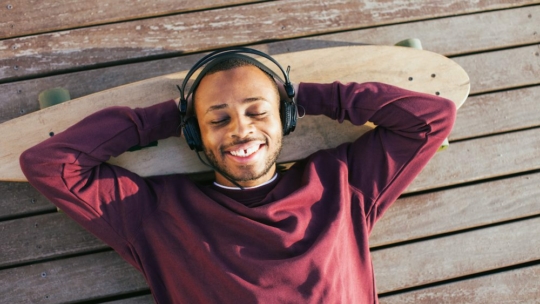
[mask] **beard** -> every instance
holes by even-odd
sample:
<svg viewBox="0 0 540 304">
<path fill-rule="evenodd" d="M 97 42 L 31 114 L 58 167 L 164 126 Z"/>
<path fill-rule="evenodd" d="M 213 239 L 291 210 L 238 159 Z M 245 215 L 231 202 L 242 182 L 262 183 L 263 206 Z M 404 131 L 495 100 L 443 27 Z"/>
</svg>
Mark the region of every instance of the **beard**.
<svg viewBox="0 0 540 304">
<path fill-rule="evenodd" d="M 264 166 L 260 169 L 256 168 L 255 165 L 246 165 L 234 168 L 230 168 L 223 162 L 218 162 L 216 155 L 204 146 L 204 153 L 207 159 L 215 170 L 226 178 L 235 182 L 243 182 L 256 180 L 267 174 L 274 166 L 282 150 L 282 137 L 279 137 L 276 143 L 277 147 L 275 151 L 270 153 L 264 161 Z M 242 144 L 253 140 L 254 139 L 242 140 L 244 141 L 233 143 L 236 144 Z M 224 160 L 224 152 L 221 152 L 221 159 Z M 232 170 L 236 168 L 237 174 Z M 266 147 L 270 147 L 267 143 Z"/>
</svg>

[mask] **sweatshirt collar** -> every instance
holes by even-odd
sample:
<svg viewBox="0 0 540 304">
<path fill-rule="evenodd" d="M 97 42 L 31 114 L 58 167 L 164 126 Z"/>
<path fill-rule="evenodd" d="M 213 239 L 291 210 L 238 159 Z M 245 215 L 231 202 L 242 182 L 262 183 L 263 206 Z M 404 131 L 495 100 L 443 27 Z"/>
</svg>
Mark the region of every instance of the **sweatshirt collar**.
<svg viewBox="0 0 540 304">
<path fill-rule="evenodd" d="M 263 183 L 256 186 L 248 187 L 244 187 L 243 190 L 246 190 L 255 189 L 269 184 L 276 180 L 277 176 L 277 173 L 275 173 L 273 177 L 269 180 L 268 181 Z M 231 190 L 242 190 L 241 188 L 235 187 L 231 187 L 222 185 L 214 181 L 214 185 L 224 189 Z"/>
</svg>

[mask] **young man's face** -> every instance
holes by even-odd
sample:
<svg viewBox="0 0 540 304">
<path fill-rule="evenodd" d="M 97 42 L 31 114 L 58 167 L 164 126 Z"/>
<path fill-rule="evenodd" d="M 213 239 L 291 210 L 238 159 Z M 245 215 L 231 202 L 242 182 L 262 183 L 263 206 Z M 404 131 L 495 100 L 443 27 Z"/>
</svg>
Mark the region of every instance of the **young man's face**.
<svg viewBox="0 0 540 304">
<path fill-rule="evenodd" d="M 279 96 L 272 82 L 266 74 L 256 67 L 249 65 L 218 72 L 205 76 L 199 84 L 196 94 L 195 111 L 199 125 L 205 153 L 210 162 L 221 171 L 240 185 L 244 187 L 256 186 L 271 179 L 275 173 L 275 163 L 281 149 L 282 129 L 279 111 Z M 235 186 L 220 173 L 216 171 L 216 181 L 222 185 Z"/>
</svg>

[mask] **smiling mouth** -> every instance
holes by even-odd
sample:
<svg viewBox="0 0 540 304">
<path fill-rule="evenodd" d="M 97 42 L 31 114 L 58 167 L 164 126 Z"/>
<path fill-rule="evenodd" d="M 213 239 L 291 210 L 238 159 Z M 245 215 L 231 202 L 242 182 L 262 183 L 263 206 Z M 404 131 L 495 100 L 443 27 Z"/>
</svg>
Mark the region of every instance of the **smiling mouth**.
<svg viewBox="0 0 540 304">
<path fill-rule="evenodd" d="M 255 145 L 245 149 L 241 149 L 228 151 L 231 155 L 239 157 L 247 157 L 258 151 L 261 145 Z"/>
</svg>

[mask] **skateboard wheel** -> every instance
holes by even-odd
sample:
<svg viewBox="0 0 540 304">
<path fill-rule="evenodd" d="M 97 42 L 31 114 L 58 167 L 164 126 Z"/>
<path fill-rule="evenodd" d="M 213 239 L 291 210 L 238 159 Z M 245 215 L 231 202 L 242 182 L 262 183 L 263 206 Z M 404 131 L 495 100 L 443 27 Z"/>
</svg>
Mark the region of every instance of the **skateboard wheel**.
<svg viewBox="0 0 540 304">
<path fill-rule="evenodd" d="M 420 39 L 416 38 L 411 38 L 400 41 L 394 45 L 396 46 L 408 47 L 421 50 L 423 49 L 422 46 Z"/>
<path fill-rule="evenodd" d="M 446 138 L 439 148 L 437 152 L 439 152 L 445 150 L 449 147 L 449 142 L 448 138 Z"/>
<path fill-rule="evenodd" d="M 70 100 L 70 94 L 68 90 L 58 87 L 60 88 L 55 88 L 46 90 L 41 92 L 38 97 L 40 108 L 41 109 L 42 109 L 64 102 Z"/>
</svg>

